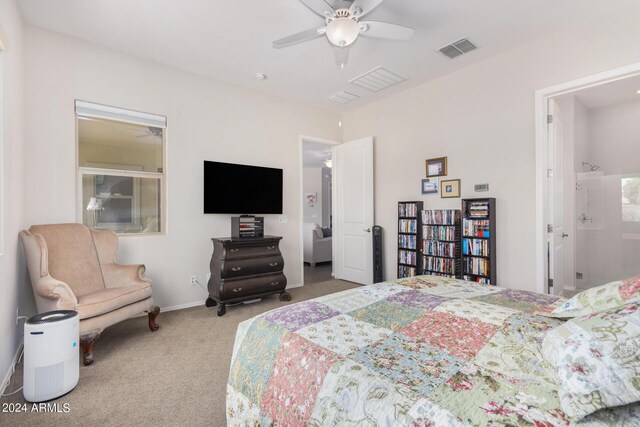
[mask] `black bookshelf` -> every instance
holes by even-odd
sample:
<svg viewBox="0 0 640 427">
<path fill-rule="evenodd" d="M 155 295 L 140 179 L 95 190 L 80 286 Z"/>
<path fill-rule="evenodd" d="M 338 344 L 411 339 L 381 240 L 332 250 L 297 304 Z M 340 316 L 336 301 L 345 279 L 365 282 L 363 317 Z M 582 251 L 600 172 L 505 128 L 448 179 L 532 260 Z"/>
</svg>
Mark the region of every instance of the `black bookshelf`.
<svg viewBox="0 0 640 427">
<path fill-rule="evenodd" d="M 421 213 L 423 206 L 423 201 L 402 201 L 398 203 L 398 238 L 397 277 L 400 278 L 414 276 L 420 274 L 421 270 L 421 256 L 420 252 L 421 234 Z"/>
<path fill-rule="evenodd" d="M 475 199 L 462 199 L 462 279 L 492 285 L 497 285 L 496 240 L 496 198 L 479 198 Z"/>
<path fill-rule="evenodd" d="M 461 245 L 461 210 L 425 210 L 421 211 L 422 229 L 421 251 L 422 257 L 422 274 L 443 276 L 454 278 L 461 278 L 462 274 Z"/>
</svg>

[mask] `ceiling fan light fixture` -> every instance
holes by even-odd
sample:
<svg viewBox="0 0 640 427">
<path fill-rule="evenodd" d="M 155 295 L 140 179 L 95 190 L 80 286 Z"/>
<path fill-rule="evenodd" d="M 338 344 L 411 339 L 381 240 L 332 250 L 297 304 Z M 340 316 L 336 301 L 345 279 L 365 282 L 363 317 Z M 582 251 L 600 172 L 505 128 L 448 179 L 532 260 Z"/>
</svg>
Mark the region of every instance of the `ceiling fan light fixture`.
<svg viewBox="0 0 640 427">
<path fill-rule="evenodd" d="M 345 47 L 354 43 L 358 36 L 360 30 L 360 26 L 357 21 L 356 21 L 350 17 L 338 17 L 327 24 L 326 31 L 326 36 L 333 45 L 340 47 Z"/>
</svg>

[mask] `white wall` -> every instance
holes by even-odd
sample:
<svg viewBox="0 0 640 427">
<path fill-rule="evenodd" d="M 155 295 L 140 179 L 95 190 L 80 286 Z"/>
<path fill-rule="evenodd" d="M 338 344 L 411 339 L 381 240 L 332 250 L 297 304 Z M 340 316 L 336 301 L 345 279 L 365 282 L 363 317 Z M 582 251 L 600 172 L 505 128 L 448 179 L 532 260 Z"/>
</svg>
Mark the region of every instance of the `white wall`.
<svg viewBox="0 0 640 427">
<path fill-rule="evenodd" d="M 577 231 L 579 242 L 576 253 L 577 267 L 583 274 L 583 279 L 578 282 L 578 288 L 587 288 L 630 277 L 640 273 L 640 241 L 636 238 L 640 233 L 640 223 L 622 222 L 621 191 L 621 179 L 627 174 L 636 175 L 640 174 L 640 100 L 627 102 L 585 111 L 581 133 L 585 134 L 585 145 L 583 157 L 576 157 L 576 163 L 580 164 L 583 159 L 600 166 L 599 172 L 605 174 L 583 182 L 583 197 L 588 197 L 589 207 L 584 209 L 594 222 L 583 224 L 577 220 Z M 588 186 L 588 196 L 584 192 Z M 578 169 L 584 171 L 585 167 Z"/>
<path fill-rule="evenodd" d="M 322 189 L 322 168 L 303 167 L 303 197 L 305 197 L 303 201 L 303 222 L 308 223 L 317 223 L 321 225 L 323 220 L 322 215 L 323 196 Z M 316 203 L 310 205 L 306 199 L 307 193 L 316 193 L 317 197 Z"/>
<path fill-rule="evenodd" d="M 3 201 L 4 207 L 0 217 L 4 227 L 0 252 L 4 252 L 0 257 L 0 382 L 4 379 L 22 337 L 22 327 L 16 327 L 16 307 L 21 306 L 22 314 L 29 312 L 34 304 L 25 302 L 32 300 L 31 289 L 27 288 L 24 263 L 17 235 L 24 225 L 24 194 L 23 179 L 24 175 L 23 94 L 23 43 L 22 24 L 15 0 L 0 0 L 0 37 L 8 50 L 0 53 L 2 64 L 2 104 L 0 108 L 2 112 L 1 134 L 3 155 L 1 164 Z M 5 385 L 1 383 L 0 390 Z"/>
<path fill-rule="evenodd" d="M 588 25 L 569 23 L 562 33 L 548 35 L 532 43 L 380 101 L 346 113 L 343 118 L 343 140 L 347 141 L 370 135 L 375 137 L 375 182 L 376 188 L 375 221 L 385 229 L 385 271 L 387 279 L 394 276 L 396 255 L 396 203 L 400 200 L 424 200 L 426 208 L 456 208 L 460 206 L 460 199 L 442 199 L 438 196 L 423 197 L 420 193 L 420 179 L 425 177 L 424 159 L 448 155 L 449 178 L 460 178 L 462 182 L 461 197 L 492 196 L 497 198 L 497 218 L 498 284 L 512 288 L 535 290 L 535 189 L 534 95 L 536 90 L 631 63 L 640 61 L 640 27 L 637 22 L 640 5 L 633 5 L 623 12 L 601 17 Z M 474 183 L 490 183 L 490 193 L 473 193 Z"/>
<path fill-rule="evenodd" d="M 590 110 L 588 114 L 589 150 L 589 161 L 600 166 L 600 170 L 604 171 L 607 175 L 616 174 L 640 174 L 640 94 L 637 100 Z"/>
<path fill-rule="evenodd" d="M 76 176 L 74 98 L 167 116 L 168 232 L 165 237 L 125 237 L 120 239 L 119 262 L 144 263 L 154 284 L 154 297 L 161 307 L 183 305 L 205 300 L 206 295 L 199 288 L 189 286 L 190 275 L 197 274 L 200 282 L 205 284 L 212 250 L 210 237 L 230 235 L 230 215 L 204 215 L 202 201 L 203 159 L 284 168 L 284 214 L 288 216 L 288 224 L 279 224 L 276 215 L 265 216 L 265 233 L 283 236 L 281 247 L 285 261 L 285 273 L 291 286 L 301 283 L 299 188 L 299 134 L 335 140 L 339 137 L 337 114 L 280 99 L 126 55 L 75 39 L 32 27 L 25 27 L 26 59 L 25 68 L 27 81 L 26 102 L 30 113 L 26 119 L 29 170 L 37 173 L 26 173 L 26 224 L 76 222 Z"/>
</svg>

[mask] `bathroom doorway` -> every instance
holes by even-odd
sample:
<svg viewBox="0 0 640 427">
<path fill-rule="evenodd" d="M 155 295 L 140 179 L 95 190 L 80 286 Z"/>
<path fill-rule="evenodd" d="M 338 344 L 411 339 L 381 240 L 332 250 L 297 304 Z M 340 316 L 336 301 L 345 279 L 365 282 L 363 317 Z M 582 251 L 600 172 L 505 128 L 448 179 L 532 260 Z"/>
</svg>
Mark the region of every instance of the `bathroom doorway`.
<svg viewBox="0 0 640 427">
<path fill-rule="evenodd" d="M 567 296 L 594 287 L 640 274 L 640 160 L 640 75 L 636 75 L 572 91 L 548 98 L 548 148 L 548 189 L 546 205 L 550 211 L 547 217 L 548 236 L 547 255 L 550 292 Z"/>
</svg>

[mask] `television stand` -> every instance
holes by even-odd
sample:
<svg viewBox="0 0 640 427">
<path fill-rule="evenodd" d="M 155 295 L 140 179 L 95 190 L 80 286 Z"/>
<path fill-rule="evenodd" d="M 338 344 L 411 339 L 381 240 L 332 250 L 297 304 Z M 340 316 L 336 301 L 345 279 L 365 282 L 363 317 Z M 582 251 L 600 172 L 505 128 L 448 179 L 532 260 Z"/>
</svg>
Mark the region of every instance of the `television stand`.
<svg viewBox="0 0 640 427">
<path fill-rule="evenodd" d="M 260 298 L 275 294 L 279 294 L 280 301 L 291 301 L 291 295 L 285 291 L 287 280 L 283 273 L 284 261 L 279 248 L 280 236 L 265 236 L 254 238 L 212 238 L 213 246 L 213 252 L 210 264 L 211 277 L 208 283 L 209 296 L 204 304 L 208 307 L 218 306 L 217 315 L 221 316 L 225 314 L 227 305 Z"/>
</svg>

